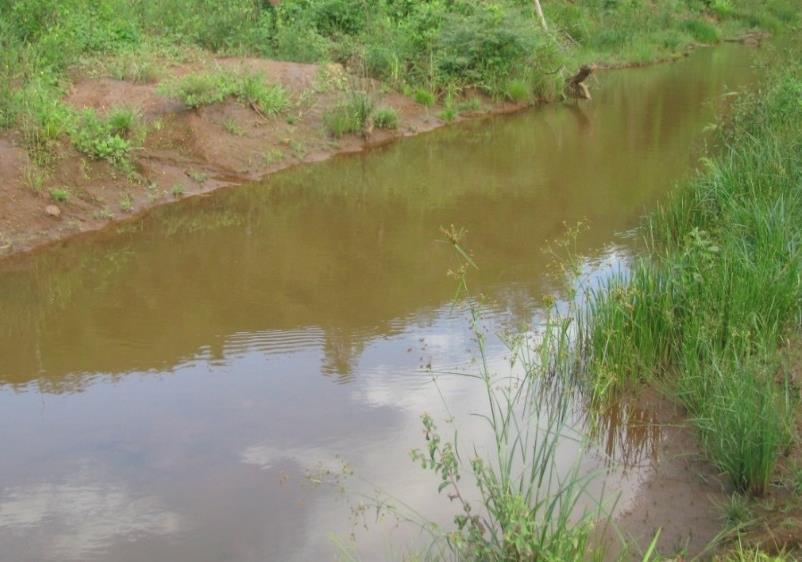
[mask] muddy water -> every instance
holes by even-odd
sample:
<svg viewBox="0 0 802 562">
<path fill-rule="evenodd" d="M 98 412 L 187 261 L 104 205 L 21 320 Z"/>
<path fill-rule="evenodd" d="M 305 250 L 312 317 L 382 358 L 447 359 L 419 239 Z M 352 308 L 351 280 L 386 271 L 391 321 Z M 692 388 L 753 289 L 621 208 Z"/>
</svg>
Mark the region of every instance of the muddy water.
<svg viewBox="0 0 802 562">
<path fill-rule="evenodd" d="M 632 250 L 626 233 L 676 180 L 690 173 L 718 99 L 752 80 L 746 51 L 734 48 L 705 50 L 678 64 L 600 74 L 592 102 L 576 107 L 548 107 L 511 116 L 450 127 L 364 154 L 292 170 L 259 184 L 185 202 L 91 239 L 70 242 L 35 256 L 0 265 L 0 560 L 169 560 L 174 561 L 333 560 L 332 532 L 346 538 L 354 529 L 350 499 L 329 486 L 318 486 L 307 476 L 321 468 L 337 472 L 344 460 L 354 469 L 353 488 L 393 493 L 432 519 L 447 523 L 452 504 L 436 494 L 436 483 L 409 460 L 409 450 L 422 445 L 419 414 L 444 415 L 442 394 L 454 414 L 482 408 L 482 389 L 466 377 L 440 375 L 438 392 L 431 371 L 475 370 L 475 350 L 464 310 L 451 304 L 455 283 L 445 272 L 455 264 L 451 248 L 440 241 L 439 226 L 454 223 L 469 230 L 466 242 L 481 268 L 469 277 L 490 333 L 537 324 L 545 296 L 566 290 L 560 278 L 547 275 L 546 243 L 580 220 L 589 226 L 578 242 L 588 276 L 625 263 Z M 660 432 L 635 432 L 633 441 L 601 442 L 584 461 L 590 469 L 613 464 L 611 483 L 624 492 L 624 503 L 637 494 L 638 463 L 653 454 Z M 360 520 L 355 530 L 363 560 L 391 559 L 419 538 L 409 528 Z M 505 350 L 491 337 L 489 355 L 493 368 L 504 369 Z M 566 443 L 557 456 L 566 467 L 577 457 L 576 444 Z"/>
</svg>

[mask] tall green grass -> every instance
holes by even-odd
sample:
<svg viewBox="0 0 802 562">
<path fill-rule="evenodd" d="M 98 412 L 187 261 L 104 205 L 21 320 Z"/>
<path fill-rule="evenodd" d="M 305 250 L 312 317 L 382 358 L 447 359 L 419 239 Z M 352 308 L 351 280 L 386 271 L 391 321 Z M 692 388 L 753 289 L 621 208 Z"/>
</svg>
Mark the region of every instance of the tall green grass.
<svg viewBox="0 0 802 562">
<path fill-rule="evenodd" d="M 745 97 L 738 105 L 731 123 L 719 133 L 720 154 L 706 161 L 704 171 L 682 188 L 674 200 L 648 218 L 644 231 L 649 252 L 626 273 L 614 276 L 607 284 L 591 293 L 581 335 L 581 350 L 589 357 L 593 395 L 598 404 L 612 399 L 621 388 L 656 376 L 670 382 L 699 430 L 705 449 L 714 463 L 729 476 L 736 489 L 759 494 L 765 491 L 778 457 L 791 441 L 791 419 L 795 402 L 778 359 L 779 347 L 800 328 L 802 294 L 802 67 L 794 63 L 766 91 Z"/>
</svg>

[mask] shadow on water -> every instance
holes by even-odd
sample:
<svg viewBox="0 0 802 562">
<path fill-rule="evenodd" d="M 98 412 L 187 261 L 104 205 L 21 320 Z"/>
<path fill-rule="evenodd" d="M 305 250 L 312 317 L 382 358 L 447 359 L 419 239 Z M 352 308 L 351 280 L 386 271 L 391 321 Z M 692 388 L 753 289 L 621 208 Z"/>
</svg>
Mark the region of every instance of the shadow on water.
<svg viewBox="0 0 802 562">
<path fill-rule="evenodd" d="M 743 49 L 704 50 L 678 64 L 599 74 L 592 103 L 580 106 L 554 106 L 446 128 L 360 155 L 297 168 L 262 182 L 160 209 L 140 221 L 0 266 L 0 405 L 4 454 L 0 462 L 0 560 L 12 560 L 24 551 L 39 559 L 142 559 L 143 555 L 172 560 L 304 560 L 331 555 L 325 532 L 347 530 L 347 515 L 337 498 L 301 485 L 305 470 L 346 458 L 376 483 L 437 513 L 439 500 L 430 493 L 437 486 L 419 474 L 406 453 L 420 444 L 418 414 L 442 407 L 426 369 L 471 368 L 472 338 L 463 314 L 450 306 L 455 284 L 444 273 L 454 264 L 450 246 L 439 241 L 438 227 L 454 223 L 468 229 L 467 243 L 481 269 L 471 274 L 472 289 L 483 294 L 483 313 L 497 332 L 532 326 L 540 316 L 545 296 L 563 293 L 562 280 L 545 274 L 550 259 L 542 248 L 579 220 L 590 226 L 577 243 L 594 276 L 625 264 L 633 248 L 616 234 L 631 228 L 673 182 L 690 173 L 719 96 L 753 80 Z M 636 464 L 659 440 L 658 430 L 644 422 L 639 440 L 613 420 L 606 429 L 607 455 Z M 443 381 L 441 391 L 467 410 L 480 400 L 460 381 Z M 376 554 L 387 547 L 376 535 L 365 546 Z M 503 368 L 503 351 L 496 341 L 493 363 Z M 568 447 L 562 454 L 568 460 L 577 452 Z M 594 463 L 607 456 L 602 445 Z"/>
</svg>

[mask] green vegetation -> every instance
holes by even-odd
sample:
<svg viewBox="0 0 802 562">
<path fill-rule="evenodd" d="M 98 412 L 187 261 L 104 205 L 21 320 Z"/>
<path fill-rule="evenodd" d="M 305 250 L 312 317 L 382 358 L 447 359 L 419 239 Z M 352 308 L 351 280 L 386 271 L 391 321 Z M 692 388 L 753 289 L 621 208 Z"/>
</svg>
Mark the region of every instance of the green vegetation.
<svg viewBox="0 0 802 562">
<path fill-rule="evenodd" d="M 376 127 L 380 129 L 396 129 L 398 125 L 398 116 L 396 112 L 393 108 L 379 108 L 373 117 L 373 122 Z"/>
<path fill-rule="evenodd" d="M 351 133 L 359 133 L 364 131 L 372 116 L 374 108 L 374 102 L 368 93 L 359 91 L 353 91 L 348 94 L 347 99 L 324 114 L 324 124 L 328 132 L 336 138 Z"/>
<path fill-rule="evenodd" d="M 50 195 L 52 200 L 56 202 L 67 202 L 69 198 L 70 194 L 68 190 L 64 188 L 55 188 L 50 190 Z"/>
<path fill-rule="evenodd" d="M 220 102 L 229 97 L 233 97 L 242 103 L 248 105 L 258 112 L 265 115 L 276 115 L 289 106 L 289 99 L 284 89 L 280 86 L 267 84 L 262 77 L 256 74 L 239 74 L 222 71 L 189 74 L 163 83 L 159 90 L 166 95 L 178 98 L 188 107 L 195 108 Z"/>
<path fill-rule="evenodd" d="M 117 166 L 125 168 L 130 167 L 130 155 L 132 147 L 142 139 L 144 128 L 139 125 L 139 119 L 135 111 L 125 108 L 118 108 L 110 112 L 105 116 L 99 116 L 94 110 L 87 110 L 78 115 L 69 133 L 74 146 L 81 152 L 93 159 L 103 159 Z"/>
<path fill-rule="evenodd" d="M 499 562 L 532 560 L 579 561 L 602 557 L 602 550 L 590 542 L 595 526 L 602 517 L 601 508 L 582 508 L 580 502 L 591 478 L 580 472 L 581 455 L 568 470 L 557 462 L 558 443 L 571 433 L 571 410 L 574 397 L 572 386 L 565 377 L 571 372 L 563 368 L 567 356 L 571 354 L 570 319 L 553 308 L 534 347 L 526 337 L 512 337 L 508 342 L 508 364 L 516 366 L 515 372 L 493 372 L 485 361 L 480 361 L 478 373 L 464 373 L 485 389 L 488 409 L 475 413 L 485 421 L 491 444 L 485 456 L 478 454 L 476 444 L 479 438 L 473 431 L 468 442 L 460 441 L 460 426 L 453 418 L 446 422 L 452 426 L 445 437 L 428 414 L 422 416 L 426 448 L 412 452 L 412 458 L 424 469 L 434 472 L 440 480 L 438 492 L 447 494 L 458 508 L 454 518 L 455 529 L 444 535 L 433 534 L 435 541 L 441 544 L 441 559 Z M 466 272 L 476 266 L 459 244 L 463 233 L 453 228 L 443 231 L 455 248 L 461 263 L 456 274 L 459 283 L 458 296 L 467 294 Z M 470 304 L 473 334 L 478 348 L 478 357 L 485 359 L 485 332 L 479 312 Z M 466 489 L 477 489 L 481 505 L 473 506 Z M 464 451 L 472 451 L 472 457 L 464 457 Z"/>
<path fill-rule="evenodd" d="M 779 359 L 779 348 L 800 322 L 802 290 L 802 202 L 798 188 L 802 180 L 802 69 L 794 65 L 769 92 L 741 100 L 732 123 L 719 134 L 723 154 L 706 162 L 706 170 L 686 186 L 672 202 L 649 218 L 645 228 L 649 254 L 637 262 L 629 274 L 616 276 L 592 295 L 589 316 L 585 319 L 581 345 L 590 358 L 595 400 L 603 403 L 624 385 L 653 377 L 667 379 L 695 422 L 710 459 L 728 476 L 738 491 L 760 494 L 766 489 L 780 454 L 788 448 L 792 438 L 792 415 L 797 403 Z"/>
<path fill-rule="evenodd" d="M 793 0 L 672 0 L 664 3 L 645 0 L 572 2 L 557 0 L 544 3 L 549 31 L 542 30 L 529 1 L 410 0 L 285 0 L 275 6 L 260 0 L 167 0 L 159 2 L 135 2 L 131 0 L 21 0 L 0 4 L 0 128 L 21 128 L 27 149 L 38 166 L 51 165 L 58 140 L 68 135 L 74 116 L 61 102 L 74 68 L 90 68 L 124 80 L 153 83 L 163 77 L 170 63 L 207 56 L 203 53 L 250 54 L 298 61 L 343 63 L 354 74 L 376 78 L 397 89 L 409 91 L 418 102 L 430 107 L 447 92 L 472 90 L 518 102 L 561 96 L 565 76 L 583 62 L 642 62 L 669 57 L 696 43 L 712 43 L 753 30 L 780 31 L 798 21 L 798 7 Z M 238 75 L 219 70 L 167 80 L 161 90 L 195 108 L 233 96 L 263 115 L 274 115 L 289 106 L 286 92 L 254 75 Z M 102 146 L 87 147 L 90 154 L 114 160 L 124 159 L 127 151 L 121 137 Z M 336 130 L 348 129 L 346 117 L 340 115 Z M 446 117 L 455 117 L 455 110 L 446 109 Z"/>
</svg>

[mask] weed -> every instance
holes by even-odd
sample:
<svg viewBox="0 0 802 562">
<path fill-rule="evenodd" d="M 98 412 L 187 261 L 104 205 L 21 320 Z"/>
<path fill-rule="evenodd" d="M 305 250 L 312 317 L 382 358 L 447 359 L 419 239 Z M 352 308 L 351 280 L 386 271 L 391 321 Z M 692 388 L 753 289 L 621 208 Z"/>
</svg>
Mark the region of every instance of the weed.
<svg viewBox="0 0 802 562">
<path fill-rule="evenodd" d="M 457 103 L 456 106 L 457 110 L 461 113 L 466 112 L 475 112 L 481 110 L 482 104 L 481 100 L 477 97 L 470 97 Z"/>
<path fill-rule="evenodd" d="M 277 163 L 281 162 L 285 157 L 284 153 L 278 148 L 274 148 L 268 150 L 264 153 L 262 158 L 265 165 L 270 166 Z"/>
<path fill-rule="evenodd" d="M 373 101 L 367 92 L 352 91 L 346 100 L 324 114 L 324 124 L 329 134 L 337 138 L 347 134 L 359 133 L 365 130 L 373 112 Z"/>
<path fill-rule="evenodd" d="M 40 192 L 47 178 L 47 173 L 35 165 L 29 165 L 23 169 L 23 179 L 28 188 L 35 192 Z"/>
<path fill-rule="evenodd" d="M 70 134 L 73 145 L 82 153 L 93 159 L 102 159 L 122 168 L 130 168 L 130 158 L 133 142 L 141 140 L 141 136 L 137 139 L 137 130 L 144 134 L 145 128 L 138 125 L 138 116 L 133 110 L 122 108 L 112 110 L 106 117 L 101 117 L 93 110 L 86 110 L 80 114 Z"/>
<path fill-rule="evenodd" d="M 162 77 L 164 70 L 152 60 L 152 58 L 143 53 L 133 52 L 125 52 L 111 59 L 107 64 L 107 70 L 110 76 L 119 80 L 123 80 L 135 83 L 155 83 Z"/>
<path fill-rule="evenodd" d="M 726 530 L 742 530 L 753 521 L 754 515 L 748 499 L 742 495 L 738 494 L 732 494 L 720 507 Z"/>
<path fill-rule="evenodd" d="M 414 91 L 414 100 L 418 103 L 426 107 L 430 107 L 434 105 L 435 101 L 435 97 L 433 93 L 429 90 L 423 88 L 419 88 Z"/>
<path fill-rule="evenodd" d="M 207 73 L 191 73 L 182 77 L 165 82 L 159 88 L 160 93 L 168 96 L 177 98 L 189 108 L 196 108 L 222 101 L 232 93 L 228 75 L 221 73 Z"/>
<path fill-rule="evenodd" d="M 289 99 L 287 93 L 281 86 L 267 84 L 262 77 L 256 74 L 250 74 L 242 76 L 235 80 L 231 92 L 243 103 L 249 105 L 263 115 L 275 115 L 286 109 L 289 105 Z"/>
<path fill-rule="evenodd" d="M 53 201 L 60 202 L 67 202 L 70 196 L 70 192 L 65 188 L 55 188 L 50 190 L 50 196 Z"/>
<path fill-rule="evenodd" d="M 121 197 L 119 205 L 121 211 L 127 213 L 131 212 L 133 210 L 133 206 L 134 202 L 130 194 L 126 194 Z"/>
<path fill-rule="evenodd" d="M 237 136 L 244 136 L 244 131 L 236 121 L 232 118 L 228 118 L 223 122 L 223 126 L 226 131 L 230 134 Z"/>
<path fill-rule="evenodd" d="M 163 94 L 180 99 L 188 108 L 195 108 L 220 102 L 229 97 L 233 97 L 263 115 L 275 115 L 289 106 L 289 99 L 286 92 L 281 86 L 268 84 L 259 74 L 240 74 L 224 71 L 189 74 L 167 82 L 160 86 L 160 90 Z"/>
<path fill-rule="evenodd" d="M 186 172 L 189 177 L 194 181 L 200 184 L 204 184 L 208 179 L 209 177 L 207 173 L 201 170 L 190 170 Z"/>
<path fill-rule="evenodd" d="M 528 100 L 531 96 L 528 85 L 523 80 L 517 79 L 511 79 L 505 83 L 503 90 L 505 99 L 513 102 L 520 103 Z"/>
<path fill-rule="evenodd" d="M 396 129 L 398 125 L 398 117 L 397 112 L 392 108 L 386 107 L 384 108 L 379 108 L 373 117 L 373 122 L 376 127 L 380 129 Z"/>
<path fill-rule="evenodd" d="M 440 112 L 439 116 L 442 120 L 446 122 L 450 122 L 454 120 L 459 114 L 457 108 L 452 104 L 446 104 L 442 111 Z"/>
<path fill-rule="evenodd" d="M 181 184 L 176 184 L 171 187 L 170 191 L 171 195 L 175 198 L 179 198 L 183 196 L 185 192 L 185 187 Z"/>
</svg>

